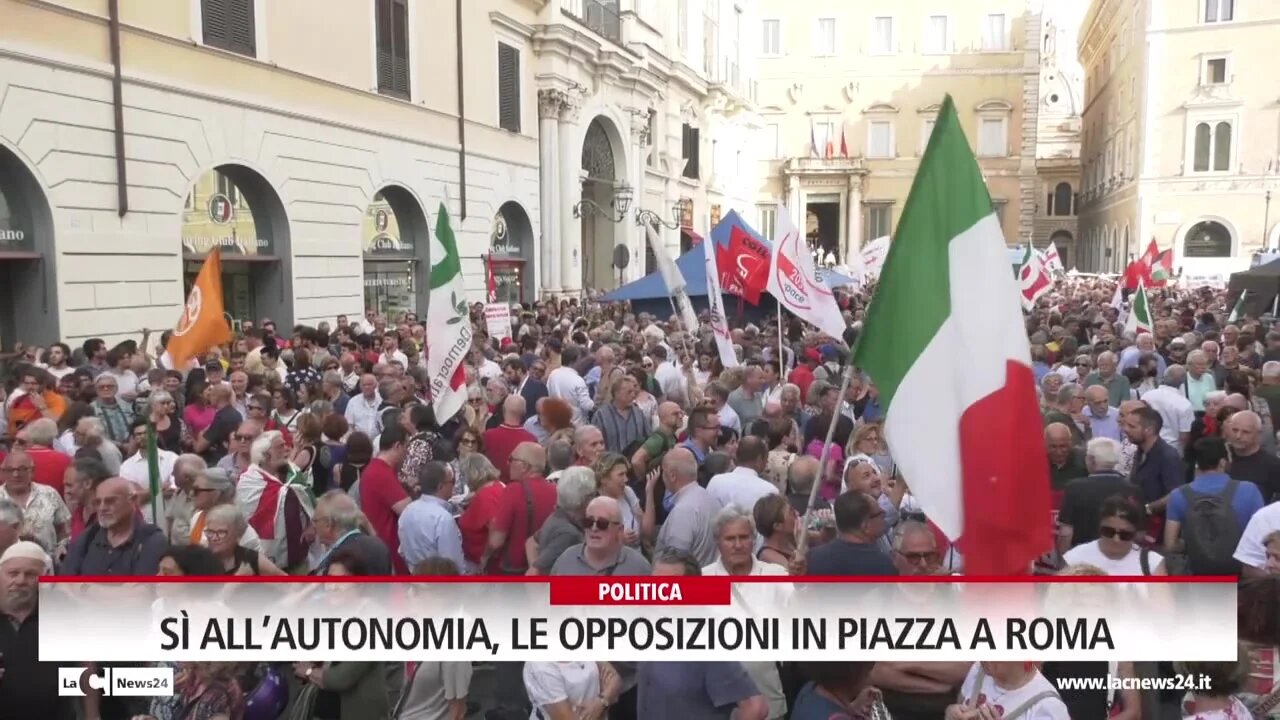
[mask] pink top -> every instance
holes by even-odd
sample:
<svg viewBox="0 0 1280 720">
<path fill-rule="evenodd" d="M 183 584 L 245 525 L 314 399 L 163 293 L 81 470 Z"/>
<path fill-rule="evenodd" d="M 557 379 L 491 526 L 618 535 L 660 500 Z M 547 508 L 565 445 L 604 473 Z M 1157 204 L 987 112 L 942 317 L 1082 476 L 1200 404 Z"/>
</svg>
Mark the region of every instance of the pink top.
<svg viewBox="0 0 1280 720">
<path fill-rule="evenodd" d="M 192 436 L 195 436 L 204 431 L 212 422 L 216 413 L 215 407 L 207 406 L 201 408 L 190 404 L 186 406 L 183 414 L 183 418 Z"/>
</svg>

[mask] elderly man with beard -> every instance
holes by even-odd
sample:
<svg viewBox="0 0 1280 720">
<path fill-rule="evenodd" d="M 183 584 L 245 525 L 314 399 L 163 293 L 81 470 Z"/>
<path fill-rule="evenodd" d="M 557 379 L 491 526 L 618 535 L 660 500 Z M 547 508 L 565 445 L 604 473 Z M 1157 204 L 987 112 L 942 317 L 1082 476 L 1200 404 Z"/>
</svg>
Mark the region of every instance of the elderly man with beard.
<svg viewBox="0 0 1280 720">
<path fill-rule="evenodd" d="M 282 479 L 288 469 L 288 451 L 282 434 L 277 431 L 266 431 L 253 442 L 249 451 L 250 466 L 237 482 L 235 504 L 262 541 L 261 550 L 278 568 L 287 569 L 297 567 L 307 556 L 308 546 L 303 540 L 304 532 L 310 521 L 313 505 L 306 497 L 304 488 L 294 485 L 286 485 Z"/>
<path fill-rule="evenodd" d="M 0 720 L 18 720 L 26 718 L 39 718 L 43 720 L 72 720 L 75 716 L 73 699 L 59 696 L 58 664 L 39 661 L 38 604 L 38 578 L 52 573 L 52 560 L 36 543 L 23 541 L 11 546 L 0 555 L 0 637 L 0 706 Z"/>
<path fill-rule="evenodd" d="M 92 575 L 143 576 L 156 574 L 161 557 L 169 545 L 162 531 L 155 526 L 143 522 L 136 505 L 133 484 L 124 478 L 114 477 L 103 481 L 95 488 L 96 524 L 92 525 L 72 543 L 58 573 L 65 576 Z"/>
</svg>

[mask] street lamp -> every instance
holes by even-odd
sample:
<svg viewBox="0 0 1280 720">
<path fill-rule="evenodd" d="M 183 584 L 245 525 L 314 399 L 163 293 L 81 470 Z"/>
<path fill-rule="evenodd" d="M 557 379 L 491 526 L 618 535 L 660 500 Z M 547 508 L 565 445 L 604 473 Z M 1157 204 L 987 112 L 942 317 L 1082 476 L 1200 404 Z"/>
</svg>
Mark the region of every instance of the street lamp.
<svg viewBox="0 0 1280 720">
<path fill-rule="evenodd" d="M 669 229 L 676 229 L 681 225 L 682 205 L 678 200 L 672 207 L 672 216 L 673 220 L 669 223 L 663 220 L 657 212 L 642 208 L 636 208 L 635 221 L 638 226 L 647 226 L 660 225 Z"/>
<path fill-rule="evenodd" d="M 615 187 L 613 197 L 610 201 L 608 209 L 603 208 L 597 203 L 589 199 L 583 198 L 573 206 L 573 214 L 575 218 L 581 218 L 587 212 L 606 218 L 615 223 L 621 222 L 627 214 L 633 195 L 631 187 L 625 182 Z"/>
</svg>

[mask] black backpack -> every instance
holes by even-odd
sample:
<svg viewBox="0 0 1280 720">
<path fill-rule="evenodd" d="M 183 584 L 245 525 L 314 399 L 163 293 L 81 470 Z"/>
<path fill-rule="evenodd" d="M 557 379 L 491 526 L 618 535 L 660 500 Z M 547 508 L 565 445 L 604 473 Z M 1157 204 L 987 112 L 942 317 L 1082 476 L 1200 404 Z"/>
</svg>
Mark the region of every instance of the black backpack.
<svg viewBox="0 0 1280 720">
<path fill-rule="evenodd" d="M 1209 494 L 1197 493 L 1188 485 L 1179 489 L 1187 503 L 1186 516 L 1181 529 L 1187 560 L 1186 574 L 1202 576 L 1211 575 L 1235 576 L 1240 572 L 1239 562 L 1233 558 L 1242 535 L 1242 529 L 1233 508 L 1233 500 L 1239 485 L 1238 481 L 1230 479 L 1221 494 Z"/>
</svg>

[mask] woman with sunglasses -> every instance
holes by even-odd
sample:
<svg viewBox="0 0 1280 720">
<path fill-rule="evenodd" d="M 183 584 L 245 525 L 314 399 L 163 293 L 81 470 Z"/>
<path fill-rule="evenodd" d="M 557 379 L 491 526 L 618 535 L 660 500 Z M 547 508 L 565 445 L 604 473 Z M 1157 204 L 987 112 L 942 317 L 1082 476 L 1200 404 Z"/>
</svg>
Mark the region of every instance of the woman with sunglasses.
<svg viewBox="0 0 1280 720">
<path fill-rule="evenodd" d="M 1162 556 L 1155 552 L 1140 548 L 1134 541 L 1139 529 L 1147 526 L 1142 507 L 1132 499 L 1122 496 L 1113 496 L 1103 502 L 1099 515 L 1099 538 L 1092 542 L 1076 546 L 1062 556 L 1066 565 L 1087 564 L 1097 566 L 1109 575 L 1127 576 L 1168 575 Z"/>
</svg>

